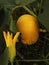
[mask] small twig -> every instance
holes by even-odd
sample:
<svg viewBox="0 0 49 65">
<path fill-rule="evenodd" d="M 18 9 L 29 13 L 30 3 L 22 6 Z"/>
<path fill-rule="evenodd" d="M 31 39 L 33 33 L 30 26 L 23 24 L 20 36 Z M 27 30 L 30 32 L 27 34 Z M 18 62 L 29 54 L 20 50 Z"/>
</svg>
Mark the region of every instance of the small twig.
<svg viewBox="0 0 49 65">
<path fill-rule="evenodd" d="M 22 55 L 17 51 L 18 56 L 23 60 L 24 59 Z"/>
<path fill-rule="evenodd" d="M 49 55 L 49 52 L 46 56 L 47 59 Z"/>
<path fill-rule="evenodd" d="M 44 38 L 48 40 L 49 40 L 49 38 L 45 37 Z"/>
</svg>

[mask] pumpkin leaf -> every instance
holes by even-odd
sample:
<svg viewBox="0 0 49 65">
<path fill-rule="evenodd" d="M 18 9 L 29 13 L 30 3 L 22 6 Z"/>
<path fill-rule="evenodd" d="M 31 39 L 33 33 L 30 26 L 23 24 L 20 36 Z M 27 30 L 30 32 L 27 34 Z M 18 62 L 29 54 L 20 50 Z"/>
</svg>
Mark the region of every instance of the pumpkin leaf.
<svg viewBox="0 0 49 65">
<path fill-rule="evenodd" d="M 10 9 L 14 7 L 16 4 L 15 5 L 15 0 L 0 0 L 0 5 L 5 8 L 10 8 Z"/>
<path fill-rule="evenodd" d="M 4 54 L 0 55 L 0 65 L 8 65 L 8 59 L 9 61 L 8 52 L 8 48 L 6 48 L 3 53 Z"/>
<path fill-rule="evenodd" d="M 28 4 L 33 2 L 37 0 L 15 0 L 16 4 L 21 6 L 28 5 Z"/>
<path fill-rule="evenodd" d="M 0 4 L 2 7 L 11 9 L 15 7 L 16 5 L 21 6 L 26 5 L 32 2 L 37 1 L 35 0 L 0 0 Z"/>
<path fill-rule="evenodd" d="M 43 13 L 38 16 L 39 21 L 44 25 L 48 32 L 49 30 L 49 0 L 44 0 L 44 7 L 43 5 L 44 10 Z"/>
<path fill-rule="evenodd" d="M 14 33 L 18 32 L 17 31 L 16 25 L 14 20 L 11 18 L 10 23 L 10 31 Z"/>
</svg>

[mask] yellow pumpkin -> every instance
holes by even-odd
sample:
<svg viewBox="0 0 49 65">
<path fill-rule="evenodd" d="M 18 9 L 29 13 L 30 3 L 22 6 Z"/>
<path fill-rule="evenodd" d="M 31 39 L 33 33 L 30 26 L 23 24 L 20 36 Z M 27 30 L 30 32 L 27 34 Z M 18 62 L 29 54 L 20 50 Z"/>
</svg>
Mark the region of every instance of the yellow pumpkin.
<svg viewBox="0 0 49 65">
<path fill-rule="evenodd" d="M 21 32 L 21 37 L 22 39 L 21 40 L 23 44 L 32 45 L 30 44 L 35 44 L 37 41 L 39 37 L 39 28 L 37 18 L 29 14 L 25 14 L 21 16 L 20 16 L 17 21 L 16 24 L 17 27 L 19 32 Z"/>
</svg>

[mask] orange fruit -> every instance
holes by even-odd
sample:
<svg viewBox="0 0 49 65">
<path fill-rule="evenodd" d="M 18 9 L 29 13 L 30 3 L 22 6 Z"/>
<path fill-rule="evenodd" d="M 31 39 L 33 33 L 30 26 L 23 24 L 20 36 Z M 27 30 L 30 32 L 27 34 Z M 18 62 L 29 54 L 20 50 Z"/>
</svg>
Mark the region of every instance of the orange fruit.
<svg viewBox="0 0 49 65">
<path fill-rule="evenodd" d="M 16 24 L 18 31 L 21 32 L 21 37 L 22 39 L 21 40 L 23 44 L 31 45 L 32 44 L 36 43 L 39 37 L 39 31 L 38 22 L 36 18 L 36 17 L 33 16 L 28 14 L 23 14 L 25 15 L 20 16 L 17 21 Z"/>
</svg>

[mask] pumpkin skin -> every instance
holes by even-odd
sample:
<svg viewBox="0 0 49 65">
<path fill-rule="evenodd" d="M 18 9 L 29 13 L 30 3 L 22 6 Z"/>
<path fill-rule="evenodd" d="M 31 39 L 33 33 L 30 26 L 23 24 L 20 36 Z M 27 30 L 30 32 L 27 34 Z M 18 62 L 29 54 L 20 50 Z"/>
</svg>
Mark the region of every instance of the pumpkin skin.
<svg viewBox="0 0 49 65">
<path fill-rule="evenodd" d="M 37 41 L 39 37 L 39 29 L 38 22 L 36 18 L 36 17 L 33 16 L 28 14 L 23 14 L 25 15 L 20 16 L 17 21 L 16 24 L 18 31 L 21 32 L 21 37 L 22 39 L 21 40 L 23 44 L 32 45 L 30 44 L 35 44 Z"/>
</svg>

